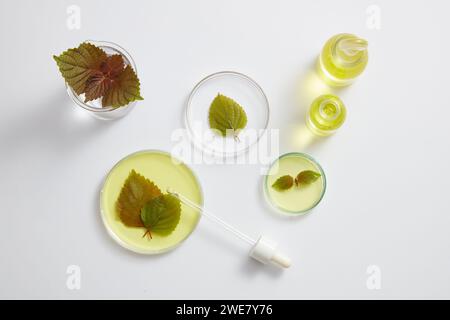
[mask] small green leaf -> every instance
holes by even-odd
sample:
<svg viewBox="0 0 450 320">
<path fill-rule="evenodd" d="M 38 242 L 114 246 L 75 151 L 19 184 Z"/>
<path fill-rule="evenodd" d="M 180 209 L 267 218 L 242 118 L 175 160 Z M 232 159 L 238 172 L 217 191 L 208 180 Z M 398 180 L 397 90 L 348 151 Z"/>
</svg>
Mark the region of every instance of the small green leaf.
<svg viewBox="0 0 450 320">
<path fill-rule="evenodd" d="M 211 129 L 215 129 L 219 131 L 222 136 L 226 136 L 230 131 L 236 139 L 238 134 L 241 129 L 245 128 L 247 122 L 247 118 L 246 114 L 244 110 L 237 102 L 230 98 L 219 93 L 215 98 L 211 104 L 209 111 L 209 122 Z"/>
<path fill-rule="evenodd" d="M 154 183 L 132 169 L 122 188 L 118 199 L 116 203 L 116 208 L 120 219 L 126 226 L 133 227 L 143 227 L 144 225 L 140 216 L 142 207 L 150 200 L 161 195 L 162 194 L 159 188 Z"/>
<path fill-rule="evenodd" d="M 272 187 L 277 190 L 279 191 L 283 191 L 289 189 L 293 186 L 294 182 L 294 180 L 292 176 L 288 175 L 284 175 L 276 180 L 273 184 Z"/>
<path fill-rule="evenodd" d="M 306 186 L 316 181 L 321 175 L 320 173 L 314 171 L 308 170 L 306 170 L 299 173 L 296 178 L 295 181 L 296 186 Z"/>
<path fill-rule="evenodd" d="M 180 200 L 176 197 L 169 194 L 165 194 L 157 197 L 147 202 L 141 210 L 141 219 L 147 230 L 146 234 L 149 234 L 154 233 L 162 236 L 166 236 L 170 234 L 174 231 L 180 220 L 181 212 L 181 207 Z"/>
</svg>

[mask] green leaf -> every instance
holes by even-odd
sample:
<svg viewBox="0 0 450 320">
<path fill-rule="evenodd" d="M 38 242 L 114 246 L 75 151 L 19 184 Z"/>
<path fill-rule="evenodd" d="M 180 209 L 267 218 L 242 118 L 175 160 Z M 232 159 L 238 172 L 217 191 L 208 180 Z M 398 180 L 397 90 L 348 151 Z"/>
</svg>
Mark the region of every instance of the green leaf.
<svg viewBox="0 0 450 320">
<path fill-rule="evenodd" d="M 131 66 L 127 65 L 123 71 L 118 75 L 110 88 L 103 97 L 102 102 L 103 107 L 111 106 L 115 108 L 119 107 L 124 106 L 133 101 L 139 100 L 143 100 L 140 94 L 140 83 L 138 78 L 136 74 Z"/>
<path fill-rule="evenodd" d="M 136 171 L 132 169 L 122 188 L 118 199 L 116 203 L 116 209 L 121 220 L 126 226 L 133 227 L 145 227 L 141 219 L 141 210 L 146 203 L 152 199 L 157 197 L 162 194 L 159 188 L 152 182 L 136 172 Z"/>
<path fill-rule="evenodd" d="M 284 175 L 276 180 L 272 185 L 273 188 L 279 191 L 283 191 L 289 189 L 293 186 L 294 182 L 294 180 L 292 176 L 288 175 Z"/>
<path fill-rule="evenodd" d="M 306 170 L 299 173 L 296 178 L 295 181 L 296 186 L 306 186 L 316 181 L 321 175 L 320 173 L 314 171 L 308 170 Z"/>
<path fill-rule="evenodd" d="M 102 63 L 107 57 L 106 53 L 101 49 L 89 43 L 82 43 L 76 48 L 69 49 L 58 56 L 52 56 L 56 62 L 63 77 L 70 87 L 79 95 L 84 93 L 87 80 L 99 70 Z"/>
<path fill-rule="evenodd" d="M 237 138 L 238 132 L 245 127 L 247 123 L 247 118 L 246 114 L 244 110 L 237 102 L 230 98 L 219 93 L 215 98 L 211 104 L 209 111 L 209 123 L 211 128 L 219 131 L 222 136 L 226 136 L 230 131 L 234 136 L 236 140 Z"/>
<path fill-rule="evenodd" d="M 146 234 L 149 234 L 154 233 L 162 236 L 166 236 L 170 234 L 174 231 L 180 220 L 181 212 L 181 206 L 180 201 L 177 197 L 167 194 L 155 198 L 147 202 L 141 210 L 141 219 L 147 230 Z"/>
</svg>

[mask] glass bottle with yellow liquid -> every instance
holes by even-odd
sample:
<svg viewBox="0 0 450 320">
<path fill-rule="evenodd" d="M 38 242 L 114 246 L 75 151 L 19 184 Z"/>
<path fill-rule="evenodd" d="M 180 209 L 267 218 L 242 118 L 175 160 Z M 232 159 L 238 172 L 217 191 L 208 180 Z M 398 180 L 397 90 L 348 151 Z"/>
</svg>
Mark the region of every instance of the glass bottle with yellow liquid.
<svg viewBox="0 0 450 320">
<path fill-rule="evenodd" d="M 318 60 L 318 71 L 325 82 L 332 86 L 346 86 L 351 84 L 365 69 L 368 61 L 368 41 L 351 34 L 338 34 L 329 39 L 324 46 Z"/>
<path fill-rule="evenodd" d="M 315 134 L 321 136 L 328 136 L 334 133 L 344 122 L 346 118 L 346 109 L 344 104 L 340 98 L 332 94 L 325 94 L 327 95 L 322 95 L 315 99 L 312 104 L 307 115 L 306 124 L 309 129 Z"/>
</svg>

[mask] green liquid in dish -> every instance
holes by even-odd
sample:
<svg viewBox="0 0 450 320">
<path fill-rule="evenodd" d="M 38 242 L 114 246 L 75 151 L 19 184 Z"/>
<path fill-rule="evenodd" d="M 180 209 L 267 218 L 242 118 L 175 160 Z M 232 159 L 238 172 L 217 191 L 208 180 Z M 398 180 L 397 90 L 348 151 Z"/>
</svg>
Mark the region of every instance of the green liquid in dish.
<svg viewBox="0 0 450 320">
<path fill-rule="evenodd" d="M 142 151 L 130 155 L 123 159 L 111 170 L 106 179 L 101 192 L 100 203 L 102 219 L 110 235 L 122 246 L 132 251 L 144 254 L 156 254 L 168 251 L 176 247 L 188 237 L 195 228 L 200 218 L 200 212 L 181 203 L 181 216 L 180 221 L 175 230 L 169 236 L 160 236 L 155 234 L 151 240 L 142 236 L 145 232 L 145 228 L 134 228 L 125 226 L 120 219 L 116 210 L 116 203 L 122 187 L 132 169 L 154 182 L 160 188 L 162 193 L 166 194 L 168 187 L 188 198 L 201 206 L 203 205 L 203 198 L 200 184 L 191 169 L 167 153 L 159 151 Z"/>
<path fill-rule="evenodd" d="M 268 172 L 264 182 L 264 186 L 266 198 L 273 207 L 282 213 L 293 214 L 303 214 L 317 205 L 321 200 L 324 194 L 326 187 L 326 180 L 325 175 L 320 165 L 311 158 L 305 154 L 299 153 L 289 153 L 282 156 L 274 162 Z M 273 183 L 280 177 L 286 175 L 290 175 L 295 178 L 298 173 L 307 170 L 311 170 L 322 174 L 316 181 L 305 187 L 298 187 L 294 186 L 288 190 L 278 191 L 272 187 Z"/>
</svg>

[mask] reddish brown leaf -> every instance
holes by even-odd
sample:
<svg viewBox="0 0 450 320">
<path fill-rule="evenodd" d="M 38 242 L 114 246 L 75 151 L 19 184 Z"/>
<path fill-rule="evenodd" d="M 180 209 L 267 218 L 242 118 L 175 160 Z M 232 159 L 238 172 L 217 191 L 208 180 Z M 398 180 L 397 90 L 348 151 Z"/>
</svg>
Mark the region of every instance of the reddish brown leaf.
<svg viewBox="0 0 450 320">
<path fill-rule="evenodd" d="M 124 67 L 124 61 L 122 56 L 118 54 L 114 55 L 112 55 L 107 57 L 105 61 L 101 64 L 100 69 L 101 72 L 107 77 L 111 79 L 114 79 L 123 71 Z"/>
<path fill-rule="evenodd" d="M 131 66 L 127 65 L 125 69 L 119 75 L 115 80 L 110 88 L 103 97 L 102 102 L 103 107 L 111 106 L 115 108 L 126 105 L 131 102 L 137 100 L 144 100 L 140 95 L 140 84 L 136 74 Z"/>
<path fill-rule="evenodd" d="M 85 102 L 97 99 L 103 96 L 112 85 L 112 80 L 101 72 L 97 71 L 86 81 L 85 94 Z"/>
<path fill-rule="evenodd" d="M 110 89 L 114 82 L 118 80 L 118 78 L 123 71 L 124 67 L 124 63 L 123 59 L 121 55 L 113 55 L 107 57 L 100 65 L 99 71 L 96 71 L 90 76 L 86 82 L 85 93 L 85 102 L 97 99 L 105 95 L 108 90 Z"/>
<path fill-rule="evenodd" d="M 134 169 L 130 173 L 123 186 L 116 204 L 117 211 L 121 221 L 127 226 L 132 227 L 143 227 L 144 225 L 140 216 L 142 207 L 150 200 L 161 195 L 162 194 L 159 188 L 154 183 L 138 173 Z"/>
<path fill-rule="evenodd" d="M 119 54 L 109 56 L 101 49 L 89 43 L 82 43 L 78 48 L 70 49 L 59 56 L 54 56 L 60 70 L 67 83 L 78 95 L 85 94 L 85 102 L 97 99 L 103 96 L 102 106 L 107 107 L 111 106 L 115 108 L 124 106 L 133 101 L 143 99 L 140 95 L 140 83 L 134 70 L 130 65 L 125 65 L 123 56 Z"/>
<path fill-rule="evenodd" d="M 107 57 L 106 53 L 101 49 L 89 43 L 83 43 L 77 48 L 69 49 L 58 56 L 53 56 L 56 62 L 62 75 L 66 81 L 73 89 L 78 94 L 82 94 L 85 90 L 86 82 L 92 74 L 99 70 L 101 64 Z"/>
</svg>

